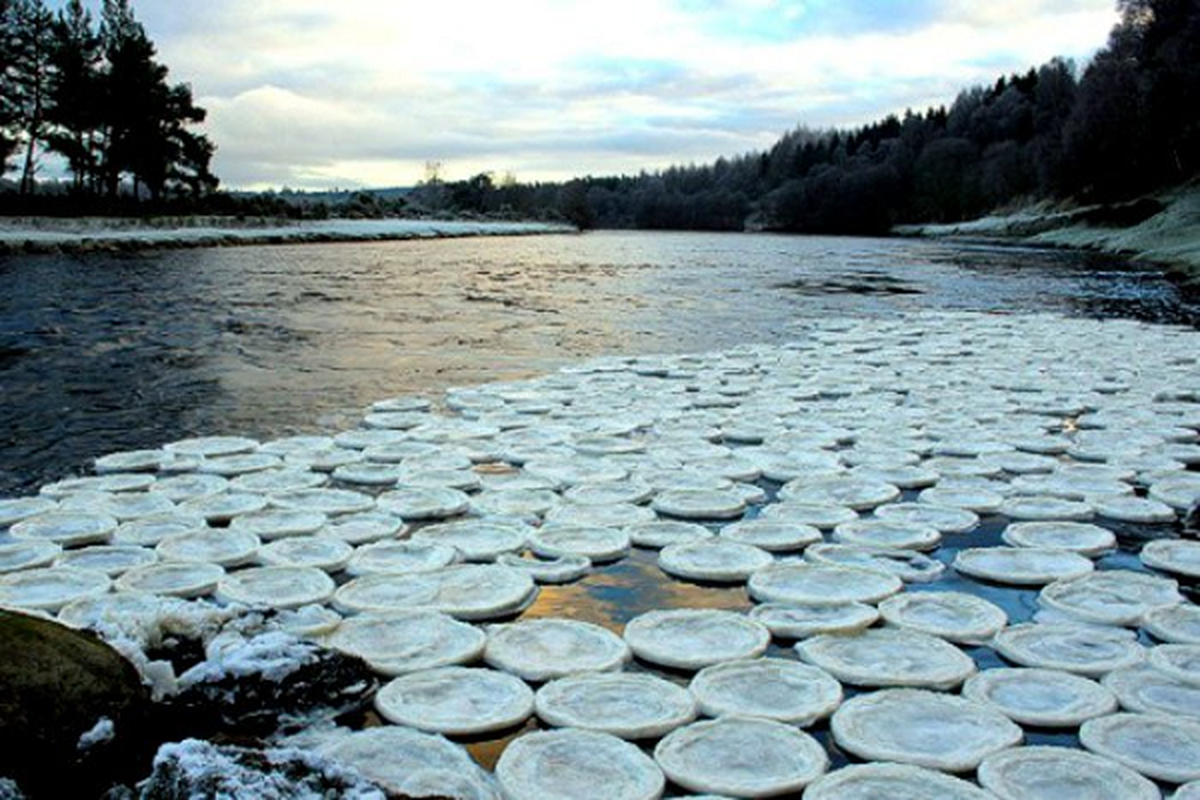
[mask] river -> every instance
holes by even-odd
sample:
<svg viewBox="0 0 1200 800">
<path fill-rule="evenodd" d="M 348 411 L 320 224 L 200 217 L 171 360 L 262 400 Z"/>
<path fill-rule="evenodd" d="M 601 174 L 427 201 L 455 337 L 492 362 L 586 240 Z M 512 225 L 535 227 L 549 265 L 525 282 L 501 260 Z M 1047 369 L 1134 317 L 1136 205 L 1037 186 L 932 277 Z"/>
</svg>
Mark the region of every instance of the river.
<svg viewBox="0 0 1200 800">
<path fill-rule="evenodd" d="M 575 235 L 152 251 L 121 255 L 41 255 L 0 258 L 0 497 L 28 492 L 46 481 L 85 470 L 90 459 L 109 452 L 152 446 L 188 435 L 234 433 L 266 438 L 297 432 L 335 430 L 355 425 L 364 404 L 399 393 L 436 396 L 447 387 L 526 377 L 590 355 L 684 352 L 788 340 L 791 323 L 811 317 L 882 315 L 917 309 L 972 309 L 999 312 L 1049 311 L 1086 316 L 1127 316 L 1192 324 L 1198 317 L 1160 272 L 1083 254 L 909 240 L 726 234 L 599 232 Z"/>
</svg>

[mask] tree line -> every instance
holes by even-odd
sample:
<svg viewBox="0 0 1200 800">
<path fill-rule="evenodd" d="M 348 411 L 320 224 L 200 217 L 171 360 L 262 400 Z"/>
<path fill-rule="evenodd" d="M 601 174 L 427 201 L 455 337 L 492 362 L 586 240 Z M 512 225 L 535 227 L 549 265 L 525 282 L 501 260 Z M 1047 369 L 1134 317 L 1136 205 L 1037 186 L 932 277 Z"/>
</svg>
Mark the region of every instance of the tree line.
<svg viewBox="0 0 1200 800">
<path fill-rule="evenodd" d="M 1113 202 L 1191 179 L 1200 168 L 1200 4 L 1194 0 L 1119 0 L 1120 19 L 1107 44 L 1082 71 L 1060 57 L 1022 74 L 1000 77 L 994 84 L 965 89 L 950 106 L 896 115 L 853 130 L 813 130 L 802 126 L 786 134 L 767 151 L 632 176 L 586 178 L 564 184 L 497 184 L 484 175 L 453 184 L 419 187 L 414 200 L 474 211 L 504 210 L 528 216 L 562 216 L 582 226 L 657 229 L 730 230 L 754 229 L 814 233 L 877 234 L 901 222 L 961 221 L 1008 204 L 1034 198 L 1071 198 L 1086 202 Z"/>
<path fill-rule="evenodd" d="M 219 182 L 209 169 L 215 148 L 209 138 L 192 129 L 205 119 L 206 111 L 194 103 L 190 85 L 169 83 L 168 68 L 156 60 L 156 50 L 127 0 L 105 0 L 97 21 L 79 0 L 71 0 L 55 15 L 42 0 L 0 0 L 0 159 L 19 174 L 19 192 L 28 207 L 38 187 L 37 177 L 44 153 L 58 154 L 71 176 L 71 193 L 75 207 L 108 207 L 145 198 L 157 206 L 172 198 L 198 199 L 214 192 Z"/>
</svg>

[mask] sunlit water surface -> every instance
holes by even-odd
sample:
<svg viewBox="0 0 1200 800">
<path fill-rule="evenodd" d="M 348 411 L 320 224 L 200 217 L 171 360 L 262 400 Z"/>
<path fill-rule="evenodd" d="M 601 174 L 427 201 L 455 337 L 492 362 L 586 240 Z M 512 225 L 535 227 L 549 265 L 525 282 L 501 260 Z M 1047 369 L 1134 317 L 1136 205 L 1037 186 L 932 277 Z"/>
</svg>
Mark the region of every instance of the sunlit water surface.
<svg viewBox="0 0 1200 800">
<path fill-rule="evenodd" d="M 1133 316 L 1168 321 L 1192 318 L 1162 274 L 1110 260 L 1038 250 L 984 248 L 905 240 L 738 235 L 604 232 L 580 235 L 184 250 L 112 255 L 6 257 L 0 264 L 0 497 L 31 490 L 43 482 L 85 469 L 91 458 L 118 450 L 152 447 L 187 435 L 237 433 L 261 438 L 354 426 L 365 404 L 391 395 L 415 393 L 436 397 L 445 387 L 532 376 L 592 354 L 686 352 L 789 340 L 790 323 L 803 318 L 875 315 L 915 309 L 1050 310 L 1071 314 Z"/>
<path fill-rule="evenodd" d="M 241 248 L 105 256 L 41 256 L 0 260 L 0 387 L 0 496 L 32 490 L 46 480 L 85 469 L 90 458 L 117 450 L 152 446 L 193 434 L 239 433 L 264 438 L 353 427 L 369 402 L 396 394 L 438 395 L 447 387 L 531 376 L 588 356 L 698 351 L 788 340 L 795 321 L 812 318 L 875 316 L 914 310 L 1052 311 L 1071 315 L 1118 316 L 1194 324 L 1197 317 L 1160 273 L 1113 260 L 1043 251 L 896 240 L 688 234 L 597 233 L 579 236 Z M 744 585 L 703 585 L 671 579 L 658 568 L 654 551 L 635 548 L 627 559 L 601 566 L 573 585 L 546 586 L 522 618 L 557 616 L 594 622 L 619 632 L 630 618 L 655 608 L 706 607 L 745 610 L 752 606 Z M 1002 605 L 1014 623 L 1031 618 L 1037 590 L 981 583 L 949 571 L 935 584 L 909 584 L 909 590 L 965 590 Z M 1006 520 L 992 515 L 972 533 L 949 536 L 934 555 L 949 566 L 961 548 L 997 545 Z M 1171 532 L 1128 525 L 1119 529 L 1123 550 L 1101 559 L 1100 566 L 1143 569 L 1133 552 L 1142 539 Z M 490 768 L 512 738 L 539 726 L 535 717 L 519 729 L 464 742 L 479 762 Z M 1079 746 L 1075 732 L 1030 731 L 1029 742 Z M 812 730 L 838 764 L 845 763 L 824 722 Z M 982 669 L 1002 664 L 987 647 L 966 648 Z M 635 662 L 630 669 L 649 670 L 684 685 L 691 676 Z M 768 654 L 794 659 L 789 643 L 775 641 Z M 369 713 L 341 721 L 355 726 L 379 722 Z M 760 481 L 772 499 L 779 485 Z"/>
</svg>

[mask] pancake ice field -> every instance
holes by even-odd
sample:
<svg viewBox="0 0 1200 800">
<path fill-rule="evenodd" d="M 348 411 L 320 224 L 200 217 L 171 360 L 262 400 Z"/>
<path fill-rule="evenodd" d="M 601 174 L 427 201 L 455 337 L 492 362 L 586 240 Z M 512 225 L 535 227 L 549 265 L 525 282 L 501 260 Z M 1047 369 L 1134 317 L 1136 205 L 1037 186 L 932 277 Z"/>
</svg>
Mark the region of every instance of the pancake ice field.
<svg viewBox="0 0 1200 800">
<path fill-rule="evenodd" d="M 877 797 L 1131 798 L 1200 794 L 1200 714 L 1200 610 L 1194 605 L 1200 550 L 1190 518 L 1200 498 L 1200 333 L 1184 327 L 1050 315 L 934 312 L 800 323 L 789 343 L 683 355 L 596 358 L 532 380 L 453 389 L 433 401 L 405 396 L 377 401 L 353 431 L 264 441 L 232 436 L 193 438 L 98 458 L 87 475 L 41 486 L 37 495 L 0 500 L 0 605 L 94 631 L 133 661 L 162 703 L 199 682 L 254 677 L 285 687 L 315 652 L 334 651 L 363 660 L 381 687 L 351 713 L 258 736 L 261 746 L 300 748 L 311 762 L 354 771 L 389 793 L 470 798 Z M 195 639 L 199 656 L 185 669 L 157 656 L 163 640 Z M 202 760 L 209 751 L 197 743 L 164 745 L 164 757 Z"/>
</svg>

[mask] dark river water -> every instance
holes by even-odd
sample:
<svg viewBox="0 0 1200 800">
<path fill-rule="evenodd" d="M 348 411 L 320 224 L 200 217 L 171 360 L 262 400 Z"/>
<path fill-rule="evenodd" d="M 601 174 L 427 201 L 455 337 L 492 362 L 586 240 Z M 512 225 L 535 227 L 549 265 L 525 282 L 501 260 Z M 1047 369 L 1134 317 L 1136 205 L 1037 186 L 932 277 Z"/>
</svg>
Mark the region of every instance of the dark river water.
<svg viewBox="0 0 1200 800">
<path fill-rule="evenodd" d="M 40 483 L 85 469 L 90 459 L 112 451 L 157 445 L 192 434 L 239 433 L 263 438 L 352 427 L 368 402 L 398 394 L 437 395 L 447 387 L 531 376 L 579 358 L 614 353 L 683 352 L 789 339 L 791 322 L 809 317 L 884 315 L 912 309 L 979 309 L 1000 312 L 1044 310 L 1086 316 L 1126 316 L 1192 323 L 1197 317 L 1160 273 L 1114 260 L 1030 249 L 978 247 L 910 240 L 612 232 L 579 235 L 183 250 L 117 255 L 46 255 L 0 258 L 0 497 L 31 491 Z"/>
</svg>

